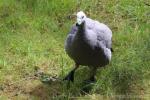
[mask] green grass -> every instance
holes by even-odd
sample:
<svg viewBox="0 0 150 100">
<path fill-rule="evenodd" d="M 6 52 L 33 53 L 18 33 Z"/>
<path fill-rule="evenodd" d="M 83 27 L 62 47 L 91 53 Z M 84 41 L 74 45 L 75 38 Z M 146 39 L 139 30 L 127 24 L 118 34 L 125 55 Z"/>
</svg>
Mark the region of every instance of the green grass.
<svg viewBox="0 0 150 100">
<path fill-rule="evenodd" d="M 145 4 L 150 2 L 143 0 L 80 0 L 11 0 L 0 0 L 0 99 L 26 99 L 30 98 L 34 100 L 35 99 L 49 99 L 53 97 L 53 99 L 63 99 L 76 98 L 81 99 L 85 98 L 92 99 L 100 99 L 104 98 L 111 99 L 118 95 L 130 95 L 138 97 L 143 97 L 146 99 L 150 98 L 150 35 L 150 7 Z M 90 17 L 108 25 L 112 29 L 113 33 L 113 44 L 114 52 L 112 58 L 112 62 L 105 68 L 99 69 L 97 72 L 97 78 L 98 80 L 89 94 L 83 95 L 80 91 L 82 87 L 82 82 L 88 75 L 85 76 L 84 73 L 88 73 L 89 69 L 86 67 L 82 67 L 76 72 L 75 77 L 75 83 L 71 85 L 70 89 L 67 89 L 66 82 L 52 82 L 48 85 L 43 83 L 37 78 L 33 77 L 36 72 L 35 68 L 39 68 L 44 74 L 51 76 L 56 76 L 61 79 L 71 70 L 74 63 L 66 54 L 64 50 L 64 42 L 68 32 L 69 32 L 72 25 L 75 21 L 74 15 L 78 10 L 82 10 Z"/>
</svg>

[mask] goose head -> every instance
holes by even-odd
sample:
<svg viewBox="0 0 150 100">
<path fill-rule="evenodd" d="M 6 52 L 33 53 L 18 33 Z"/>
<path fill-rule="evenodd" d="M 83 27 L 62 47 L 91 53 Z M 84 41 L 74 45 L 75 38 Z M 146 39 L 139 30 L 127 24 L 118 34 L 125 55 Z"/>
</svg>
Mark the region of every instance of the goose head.
<svg viewBox="0 0 150 100">
<path fill-rule="evenodd" d="M 76 22 L 77 20 L 76 24 L 79 25 L 80 25 L 85 22 L 86 16 L 86 14 L 82 11 L 81 11 L 77 13 L 77 18 Z"/>
</svg>

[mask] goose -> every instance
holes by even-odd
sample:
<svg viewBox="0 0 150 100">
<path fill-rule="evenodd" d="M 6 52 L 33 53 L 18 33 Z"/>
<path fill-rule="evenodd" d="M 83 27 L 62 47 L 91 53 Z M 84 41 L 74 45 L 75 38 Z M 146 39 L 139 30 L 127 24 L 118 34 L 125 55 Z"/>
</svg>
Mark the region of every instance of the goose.
<svg viewBox="0 0 150 100">
<path fill-rule="evenodd" d="M 90 78 L 86 80 L 93 81 L 95 81 L 96 70 L 101 67 L 103 67 L 109 64 L 110 63 L 113 49 L 112 48 L 112 32 L 110 28 L 106 25 L 98 21 L 87 17 L 85 13 L 83 11 L 79 11 L 76 16 L 76 23 L 72 26 L 71 30 L 67 36 L 65 43 L 65 50 L 69 57 L 73 60 L 75 64 L 74 67 L 63 80 L 66 80 L 74 82 L 74 75 L 75 71 L 80 67 L 78 66 L 87 66 L 89 67 L 91 72 L 89 73 Z"/>
</svg>

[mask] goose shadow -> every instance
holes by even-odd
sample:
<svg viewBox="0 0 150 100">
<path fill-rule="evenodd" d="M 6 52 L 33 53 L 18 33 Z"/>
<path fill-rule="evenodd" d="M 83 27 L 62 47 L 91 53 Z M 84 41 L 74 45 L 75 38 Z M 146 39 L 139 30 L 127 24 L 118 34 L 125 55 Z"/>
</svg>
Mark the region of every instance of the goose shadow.
<svg viewBox="0 0 150 100">
<path fill-rule="evenodd" d="M 61 87 L 62 83 L 59 81 L 49 81 L 47 84 L 45 81 L 45 83 L 41 81 L 39 85 L 35 86 L 30 93 L 30 95 L 31 95 L 36 98 L 38 98 L 40 100 L 49 100 L 53 98 L 55 98 L 62 95 L 63 91 L 62 93 L 62 85 Z"/>
<path fill-rule="evenodd" d="M 55 99 L 59 99 L 62 100 L 60 99 L 74 98 L 78 97 L 82 95 L 83 96 L 89 93 L 91 90 L 92 89 L 91 86 L 87 85 L 88 84 L 83 84 L 83 83 L 82 79 L 83 80 L 85 76 L 83 77 L 81 77 L 83 73 L 82 72 L 86 70 L 87 71 L 85 68 L 81 68 L 81 69 L 77 71 L 75 77 L 76 75 L 75 79 L 76 81 L 74 83 L 66 81 L 63 81 L 61 76 L 55 79 L 54 77 L 52 80 L 52 76 L 50 79 L 48 74 L 43 75 L 47 77 L 45 77 L 41 79 L 42 78 L 39 78 L 40 84 L 39 84 L 33 88 L 31 92 L 30 91 L 30 95 L 32 95 L 32 96 L 41 100 Z"/>
</svg>

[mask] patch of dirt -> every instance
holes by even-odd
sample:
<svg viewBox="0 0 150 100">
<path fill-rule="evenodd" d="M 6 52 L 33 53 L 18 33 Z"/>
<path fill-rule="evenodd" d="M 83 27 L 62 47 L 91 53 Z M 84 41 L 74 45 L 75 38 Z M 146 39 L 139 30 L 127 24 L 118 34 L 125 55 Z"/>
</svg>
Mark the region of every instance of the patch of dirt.
<svg viewBox="0 0 150 100">
<path fill-rule="evenodd" d="M 57 79 L 51 80 L 53 77 L 51 79 L 50 75 L 48 79 L 50 79 L 47 83 L 43 83 L 41 79 L 41 77 L 42 79 L 44 74 L 42 73 L 36 72 L 38 73 L 34 73 L 36 74 L 32 76 L 27 76 L 24 78 L 16 82 L 13 82 L 13 80 L 8 79 L 3 86 L 1 86 L 0 94 L 3 96 L 8 97 L 10 99 L 20 99 L 25 100 L 30 98 L 31 100 L 31 96 L 33 98 L 38 98 L 40 100 L 46 100 L 59 95 L 62 93 L 62 89 L 61 87 L 62 85 L 59 79 L 57 82 Z M 47 76 L 46 79 L 48 76 L 47 74 Z"/>
</svg>

